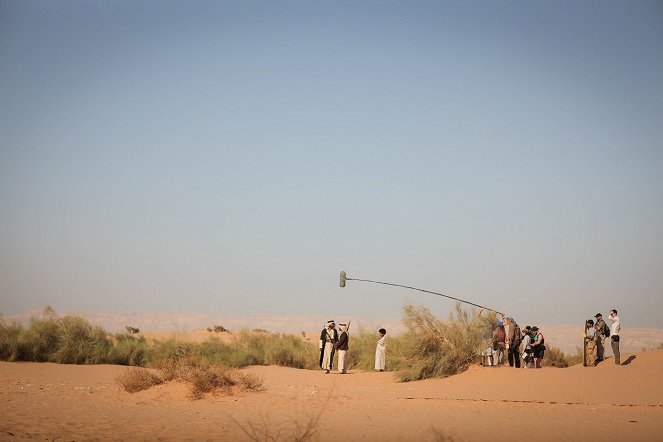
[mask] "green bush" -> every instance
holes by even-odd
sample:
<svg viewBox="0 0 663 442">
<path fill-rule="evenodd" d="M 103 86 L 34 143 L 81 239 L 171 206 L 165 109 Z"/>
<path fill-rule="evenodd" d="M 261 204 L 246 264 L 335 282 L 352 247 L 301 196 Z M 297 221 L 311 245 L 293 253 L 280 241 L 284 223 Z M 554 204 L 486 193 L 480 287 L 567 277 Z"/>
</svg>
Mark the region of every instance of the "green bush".
<svg viewBox="0 0 663 442">
<path fill-rule="evenodd" d="M 547 366 L 560 368 L 564 368 L 582 363 L 582 349 L 577 348 L 575 353 L 571 355 L 568 355 L 563 351 L 558 348 L 546 344 L 546 349 L 543 360 L 544 366 Z"/>
<path fill-rule="evenodd" d="M 3 316 L 0 314 L 0 360 L 11 361 L 20 360 L 19 356 L 21 352 L 19 344 L 21 334 L 24 333 L 22 326 L 16 322 L 12 322 L 11 324 L 7 324 Z"/>
<path fill-rule="evenodd" d="M 488 345 L 495 320 L 494 314 L 483 316 L 469 315 L 457 302 L 455 311 L 446 322 L 441 321 L 433 316 L 427 308 L 405 305 L 405 323 L 408 330 L 403 336 L 403 353 L 397 357 L 397 362 L 400 380 L 405 381 L 419 380 L 434 377 L 444 377 L 459 373 L 467 369 L 470 364 L 478 360 L 482 350 Z"/>
<path fill-rule="evenodd" d="M 144 337 L 137 337 L 129 333 L 119 333 L 114 336 L 113 344 L 108 353 L 107 363 L 119 365 L 142 366 L 146 364 L 148 355 L 150 351 L 149 345 Z"/>
<path fill-rule="evenodd" d="M 309 343 L 294 335 L 268 335 L 265 341 L 264 363 L 303 369 L 313 369 L 317 367 L 319 358 L 319 352 L 317 348 Z"/>
<path fill-rule="evenodd" d="M 135 366 L 163 366 L 191 357 L 199 358 L 211 364 L 238 368 L 253 365 L 273 364 L 298 368 L 313 368 L 317 367 L 318 353 L 317 347 L 297 336 L 243 330 L 233 335 L 230 343 L 224 343 L 215 336 L 200 344 L 179 341 L 175 338 L 149 342 L 143 337 L 136 336 L 133 327 L 127 327 L 127 332 L 111 335 L 82 318 L 75 316 L 58 317 L 51 308 L 47 308 L 41 316 L 32 318 L 29 327 L 24 327 L 16 322 L 9 324 L 0 315 L 0 360 L 92 364 L 106 363 Z"/>
<path fill-rule="evenodd" d="M 57 345 L 54 352 L 50 353 L 50 361 L 65 364 L 97 364 L 107 362 L 110 349 L 112 344 L 106 332 L 99 327 L 94 326 L 81 317 L 71 316 L 67 316 L 56 320 Z"/>
<path fill-rule="evenodd" d="M 349 335 L 349 349 L 346 357 L 349 369 L 373 370 L 375 365 L 375 355 L 377 342 L 379 338 L 379 334 L 365 328 L 361 328 L 354 332 L 351 331 Z M 394 344 L 390 335 L 388 335 L 387 354 L 387 367 L 389 370 L 391 360 L 394 353 Z"/>
<path fill-rule="evenodd" d="M 161 341 L 153 341 L 150 346 L 147 356 L 147 363 L 151 366 L 158 366 L 167 363 L 176 361 L 194 355 L 195 349 L 195 344 L 180 341 L 174 338 Z"/>
</svg>

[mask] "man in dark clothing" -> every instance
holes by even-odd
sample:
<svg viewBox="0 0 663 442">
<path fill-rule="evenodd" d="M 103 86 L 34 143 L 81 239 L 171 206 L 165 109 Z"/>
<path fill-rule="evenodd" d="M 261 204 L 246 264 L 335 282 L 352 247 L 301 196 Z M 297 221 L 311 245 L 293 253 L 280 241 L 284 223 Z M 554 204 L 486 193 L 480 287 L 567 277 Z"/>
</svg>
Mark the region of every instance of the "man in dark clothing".
<svg viewBox="0 0 663 442">
<path fill-rule="evenodd" d="M 520 368 L 520 351 L 519 351 L 521 340 L 521 329 L 512 317 L 508 317 L 506 321 L 509 328 L 507 339 L 508 351 L 508 360 L 510 367 Z"/>
<path fill-rule="evenodd" d="M 332 366 L 335 349 L 335 345 L 338 340 L 338 334 L 333 320 L 328 321 L 326 327 L 321 332 L 319 347 L 320 349 L 320 367 L 325 370 L 325 373 L 330 373 Z"/>
<path fill-rule="evenodd" d="M 339 328 L 341 332 L 339 336 L 338 340 L 335 346 L 338 354 L 338 367 L 339 373 L 343 374 L 347 373 L 347 368 L 346 353 L 347 355 L 349 337 L 348 334 L 348 325 L 344 324 L 339 324 Z"/>
<path fill-rule="evenodd" d="M 603 331 L 606 325 L 601 313 L 597 313 L 595 316 L 596 322 L 594 326 L 596 331 L 596 358 L 595 365 L 604 360 L 604 342 L 605 336 Z"/>
</svg>

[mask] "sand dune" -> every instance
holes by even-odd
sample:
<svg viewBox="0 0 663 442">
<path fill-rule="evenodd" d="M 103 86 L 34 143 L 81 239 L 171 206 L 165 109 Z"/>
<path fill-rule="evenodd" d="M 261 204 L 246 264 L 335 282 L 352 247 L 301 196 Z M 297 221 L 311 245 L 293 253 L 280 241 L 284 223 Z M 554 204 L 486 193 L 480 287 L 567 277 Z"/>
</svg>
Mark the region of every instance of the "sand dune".
<svg viewBox="0 0 663 442">
<path fill-rule="evenodd" d="M 466 372 L 454 377 L 399 384 L 390 373 L 354 372 L 344 375 L 272 366 L 260 366 L 244 369 L 263 377 L 266 390 L 232 396 L 212 396 L 196 401 L 189 400 L 187 386 L 173 382 L 131 395 L 120 389 L 114 379 L 127 367 L 113 366 L 81 366 L 29 363 L 0 363 L 0 439 L 101 440 L 248 440 L 264 431 L 276 440 L 289 440 L 304 433 L 308 424 L 316 433 L 311 440 L 327 441 L 346 440 L 449 440 L 460 441 L 507 437 L 526 438 L 530 436 L 540 440 L 578 440 L 599 435 L 602 441 L 642 441 L 663 440 L 663 350 L 623 355 L 623 361 L 631 356 L 629 365 L 615 366 L 610 359 L 598 367 L 524 369 L 472 367 Z"/>
</svg>

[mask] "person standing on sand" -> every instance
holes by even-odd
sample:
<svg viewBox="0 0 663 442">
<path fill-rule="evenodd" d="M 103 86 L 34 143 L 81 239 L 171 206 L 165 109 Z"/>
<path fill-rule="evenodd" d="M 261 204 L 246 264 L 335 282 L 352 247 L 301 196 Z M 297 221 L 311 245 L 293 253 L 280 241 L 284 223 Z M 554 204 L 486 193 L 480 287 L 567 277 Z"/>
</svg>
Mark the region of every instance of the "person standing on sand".
<svg viewBox="0 0 663 442">
<path fill-rule="evenodd" d="M 377 343 L 375 357 L 375 370 L 382 372 L 384 372 L 386 368 L 386 331 L 383 327 L 379 331 L 380 338 Z"/>
<path fill-rule="evenodd" d="M 507 339 L 506 343 L 508 351 L 508 362 L 510 367 L 520 368 L 520 356 L 521 330 L 519 326 L 512 317 L 508 317 L 506 322 L 509 328 Z"/>
<path fill-rule="evenodd" d="M 531 326 L 526 326 L 524 330 L 522 338 L 523 348 L 523 352 L 522 356 L 523 362 L 523 368 L 532 368 L 532 364 L 531 332 Z"/>
<path fill-rule="evenodd" d="M 604 337 L 603 331 L 606 325 L 601 313 L 597 313 L 595 316 L 596 321 L 595 325 L 596 347 L 596 358 L 595 365 L 604 360 Z"/>
<path fill-rule="evenodd" d="M 336 347 L 338 351 L 338 369 L 340 374 L 347 374 L 347 370 L 346 353 L 347 355 L 349 337 L 348 332 L 348 326 L 342 322 L 339 326 L 340 333 Z"/>
<path fill-rule="evenodd" d="M 338 340 L 338 334 L 333 320 L 328 321 L 326 327 L 321 331 L 320 344 L 319 342 L 320 350 L 320 367 L 325 370 L 326 375 L 331 372 L 334 353 L 334 346 Z"/>
<path fill-rule="evenodd" d="M 545 352 L 544 337 L 539 331 L 538 327 L 535 326 L 531 328 L 533 335 L 532 349 L 534 358 L 534 368 L 542 368 L 542 360 L 544 357 Z"/>
<path fill-rule="evenodd" d="M 503 320 L 496 323 L 496 327 L 493 333 L 493 348 L 496 352 L 494 357 L 495 359 L 495 365 L 502 365 L 504 361 L 504 353 L 506 346 L 506 333 Z"/>
<path fill-rule="evenodd" d="M 585 327 L 584 339 L 585 351 L 585 357 L 584 366 L 596 366 L 596 358 L 594 352 L 596 345 L 597 338 L 596 333 L 594 326 L 594 321 L 591 319 L 587 319 Z"/>
<path fill-rule="evenodd" d="M 613 352 L 615 360 L 615 365 L 620 365 L 620 351 L 619 346 L 620 338 L 619 333 L 621 328 L 620 325 L 620 320 L 617 314 L 617 310 L 614 309 L 609 312 L 609 318 L 612 322 L 610 329 L 610 333 L 611 345 Z"/>
</svg>

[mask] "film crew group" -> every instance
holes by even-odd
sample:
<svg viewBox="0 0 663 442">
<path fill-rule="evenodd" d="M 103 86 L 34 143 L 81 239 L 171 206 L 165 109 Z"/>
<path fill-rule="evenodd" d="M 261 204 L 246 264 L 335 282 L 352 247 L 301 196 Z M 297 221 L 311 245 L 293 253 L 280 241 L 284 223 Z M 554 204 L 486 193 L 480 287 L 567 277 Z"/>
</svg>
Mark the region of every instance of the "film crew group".
<svg viewBox="0 0 663 442">
<path fill-rule="evenodd" d="M 521 368 L 540 368 L 545 352 L 544 338 L 537 326 L 532 327 L 528 326 L 522 329 L 512 317 L 508 317 L 503 321 L 498 321 L 492 335 L 492 346 L 486 349 L 482 354 L 482 364 L 486 366 L 496 366 L 503 365 L 505 360 L 505 352 L 510 367 Z"/>
<path fill-rule="evenodd" d="M 620 320 L 617 314 L 617 310 L 612 309 L 607 317 L 613 322 L 609 327 L 604 320 L 601 313 L 597 313 L 595 316 L 596 321 L 588 319 L 585 324 L 583 355 L 583 366 L 594 366 L 603 361 L 605 348 L 604 345 L 604 340 L 609 338 L 614 357 L 614 363 L 619 366 L 621 362 L 620 357 Z"/>
<path fill-rule="evenodd" d="M 347 374 L 347 361 L 346 357 L 348 349 L 349 337 L 349 324 L 339 324 L 340 334 L 337 332 L 334 320 L 329 320 L 321 332 L 319 344 L 320 352 L 320 366 L 327 374 L 331 372 L 335 353 L 338 353 L 337 363 L 339 374 Z M 379 331 L 379 338 L 376 346 L 375 367 L 376 370 L 382 372 L 386 369 L 385 357 L 386 353 L 386 330 L 382 327 Z"/>
</svg>

